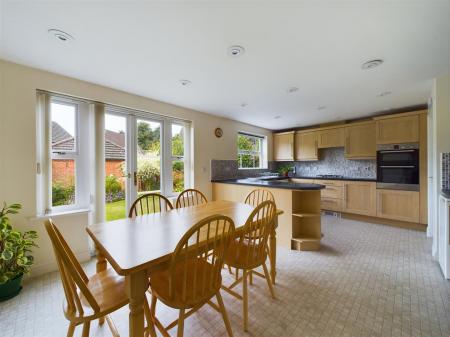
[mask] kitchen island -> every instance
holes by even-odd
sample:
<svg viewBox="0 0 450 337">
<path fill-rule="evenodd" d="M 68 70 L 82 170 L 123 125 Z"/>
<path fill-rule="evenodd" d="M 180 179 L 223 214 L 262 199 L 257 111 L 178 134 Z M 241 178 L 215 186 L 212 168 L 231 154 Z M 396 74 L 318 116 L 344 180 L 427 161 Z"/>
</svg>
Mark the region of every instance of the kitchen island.
<svg viewBox="0 0 450 337">
<path fill-rule="evenodd" d="M 300 250 L 318 250 L 320 247 L 320 241 L 322 236 L 321 229 L 320 205 L 321 199 L 321 190 L 326 186 L 312 183 L 302 183 L 295 179 L 267 179 L 247 178 L 245 179 L 212 180 L 213 190 L 213 200 L 226 200 L 243 202 L 248 194 L 253 190 L 257 188 L 262 188 L 268 190 L 274 195 L 277 208 L 283 210 L 283 214 L 279 216 L 277 232 L 277 240 L 278 244 L 289 249 Z"/>
</svg>

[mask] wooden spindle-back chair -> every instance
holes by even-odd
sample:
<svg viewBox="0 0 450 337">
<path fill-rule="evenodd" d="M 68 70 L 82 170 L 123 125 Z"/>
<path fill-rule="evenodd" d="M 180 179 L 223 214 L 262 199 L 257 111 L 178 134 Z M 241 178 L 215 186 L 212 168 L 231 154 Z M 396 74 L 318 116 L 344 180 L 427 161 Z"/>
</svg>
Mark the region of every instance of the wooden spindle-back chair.
<svg viewBox="0 0 450 337">
<path fill-rule="evenodd" d="M 245 203 L 256 207 L 257 206 L 261 203 L 265 201 L 274 201 L 275 203 L 275 199 L 273 195 L 270 191 L 263 189 L 255 189 L 248 194 L 245 199 Z"/>
<path fill-rule="evenodd" d="M 232 295 L 244 301 L 243 302 L 244 330 L 247 331 L 248 327 L 248 294 L 247 287 L 248 277 L 250 272 L 254 273 L 265 278 L 269 288 L 272 297 L 275 298 L 274 292 L 266 264 L 268 239 L 274 225 L 274 219 L 276 215 L 276 204 L 272 201 L 264 201 L 257 206 L 252 212 L 246 222 L 243 230 L 232 243 L 225 258 L 225 263 L 234 268 L 243 270 L 243 276 L 238 278 L 235 282 L 228 287 L 223 286 L 222 288 Z M 242 296 L 231 290 L 242 281 L 243 284 L 243 294 Z M 265 274 L 261 274 L 253 270 L 261 265 Z"/>
<path fill-rule="evenodd" d="M 65 316 L 70 322 L 67 335 L 69 337 L 73 336 L 76 326 L 83 324 L 82 337 L 89 337 L 90 325 L 92 320 L 105 318 L 111 330 L 113 336 L 118 337 L 119 335 L 113 322 L 108 315 L 112 312 L 117 310 L 129 303 L 125 290 L 125 279 L 117 274 L 112 269 L 108 269 L 89 278 L 85 273 L 75 256 L 60 232 L 50 219 L 45 222 L 45 227 L 51 241 L 54 251 L 62 282 L 65 296 L 64 311 Z M 150 318 L 148 310 L 147 315 L 147 320 Z M 152 332 L 152 336 L 156 335 Z"/>
<path fill-rule="evenodd" d="M 180 193 L 176 201 L 176 208 L 180 208 L 192 206 L 200 204 L 207 203 L 208 201 L 204 194 L 200 191 L 195 189 L 187 189 Z"/>
<path fill-rule="evenodd" d="M 130 208 L 129 215 L 127 215 L 131 218 L 134 216 L 140 216 L 140 215 L 156 213 L 169 211 L 173 209 L 171 202 L 164 196 L 158 193 L 148 193 L 138 197 L 136 200 L 135 200 Z"/>
<path fill-rule="evenodd" d="M 174 251 L 169 265 L 166 270 L 150 273 L 150 285 L 152 293 L 151 314 L 156 325 L 164 336 L 168 336 L 168 330 L 178 325 L 178 337 L 183 336 L 184 319 L 189 316 L 207 303 L 221 313 L 229 336 L 232 336 L 231 328 L 220 292 L 220 288 L 222 284 L 221 271 L 228 248 L 234 237 L 235 230 L 233 220 L 225 216 L 214 215 L 200 221 L 186 232 Z M 179 309 L 179 318 L 165 328 L 155 316 L 156 304 L 158 299 L 168 306 Z M 217 305 L 209 300 L 215 296 L 219 305 Z M 191 309 L 188 313 L 185 309 Z"/>
</svg>

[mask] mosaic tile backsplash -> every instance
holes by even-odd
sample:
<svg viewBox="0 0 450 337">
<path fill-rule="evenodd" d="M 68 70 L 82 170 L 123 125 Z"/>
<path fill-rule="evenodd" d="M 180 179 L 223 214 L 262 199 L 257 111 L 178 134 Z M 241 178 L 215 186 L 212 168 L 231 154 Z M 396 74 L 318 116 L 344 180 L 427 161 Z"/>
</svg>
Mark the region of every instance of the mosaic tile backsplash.
<svg viewBox="0 0 450 337">
<path fill-rule="evenodd" d="M 329 174 L 336 175 L 341 175 L 345 177 L 353 178 L 376 179 L 376 160 L 347 160 L 344 155 L 344 148 L 328 148 L 319 150 L 319 161 L 305 162 L 294 162 L 296 169 L 296 176 L 313 177 Z M 278 167 L 286 163 L 278 162 L 277 165 Z"/>
<path fill-rule="evenodd" d="M 268 163 L 268 169 L 238 169 L 238 165 L 237 160 L 211 160 L 211 180 L 218 180 L 231 179 L 253 177 L 259 176 L 266 172 L 275 171 L 276 167 L 276 163 L 272 161 Z"/>
<path fill-rule="evenodd" d="M 442 189 L 450 189 L 450 153 L 442 153 L 441 156 L 441 176 L 442 182 L 441 180 Z"/>
</svg>

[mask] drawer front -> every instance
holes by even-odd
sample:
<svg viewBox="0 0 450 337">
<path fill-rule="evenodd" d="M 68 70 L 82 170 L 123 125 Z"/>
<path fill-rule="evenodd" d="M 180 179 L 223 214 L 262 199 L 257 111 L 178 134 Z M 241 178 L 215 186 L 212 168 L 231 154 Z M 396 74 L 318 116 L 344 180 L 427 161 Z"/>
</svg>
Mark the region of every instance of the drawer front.
<svg viewBox="0 0 450 337">
<path fill-rule="evenodd" d="M 314 183 L 323 185 L 330 186 L 342 187 L 344 183 L 343 181 L 335 180 L 324 180 L 316 179 L 315 178 Z"/>
<path fill-rule="evenodd" d="M 340 212 L 342 211 L 342 201 L 341 199 L 329 198 L 322 198 L 321 201 L 321 209 L 326 210 L 328 210 Z"/>
<path fill-rule="evenodd" d="M 326 188 L 322 190 L 321 189 L 321 194 L 322 198 L 329 198 L 342 199 L 343 197 L 343 188 L 338 186 L 326 185 Z"/>
</svg>

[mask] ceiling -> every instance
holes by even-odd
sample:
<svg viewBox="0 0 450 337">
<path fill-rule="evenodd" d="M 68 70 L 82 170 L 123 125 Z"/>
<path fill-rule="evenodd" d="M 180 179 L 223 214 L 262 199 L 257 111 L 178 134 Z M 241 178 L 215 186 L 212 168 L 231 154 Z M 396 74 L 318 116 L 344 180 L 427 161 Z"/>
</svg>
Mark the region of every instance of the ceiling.
<svg viewBox="0 0 450 337">
<path fill-rule="evenodd" d="M 426 103 L 430 95 L 432 78 L 450 73 L 450 1 L 427 0 L 391 1 L 372 0 L 346 1 L 313 0 L 305 1 L 168 1 L 1 1 L 0 58 L 166 102 L 272 129 L 280 129 L 367 116 L 375 112 Z M 46 32 L 51 28 L 61 29 L 76 38 L 65 44 Z M 227 55 L 227 47 L 238 44 L 246 49 L 244 55 L 234 58 Z M 361 70 L 364 61 L 379 58 L 385 61 L 375 69 Z M 188 86 L 180 85 L 181 78 L 193 82 Z M 287 93 L 289 87 L 297 87 L 299 91 Z M 387 91 L 392 93 L 378 98 L 379 93 Z"/>
</svg>

